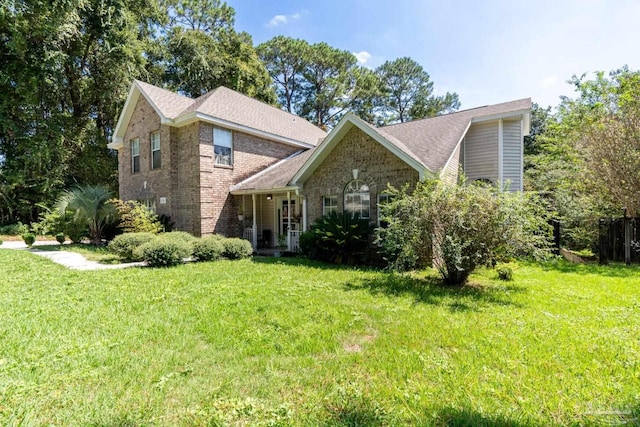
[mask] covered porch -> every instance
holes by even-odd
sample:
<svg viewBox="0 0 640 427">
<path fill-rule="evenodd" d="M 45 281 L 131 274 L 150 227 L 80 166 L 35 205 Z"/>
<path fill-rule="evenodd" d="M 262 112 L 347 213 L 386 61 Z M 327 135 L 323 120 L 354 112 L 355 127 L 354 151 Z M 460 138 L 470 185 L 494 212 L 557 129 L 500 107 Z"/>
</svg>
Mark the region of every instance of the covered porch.
<svg viewBox="0 0 640 427">
<path fill-rule="evenodd" d="M 238 217 L 243 238 L 250 241 L 255 251 L 274 249 L 284 251 L 295 252 L 299 251 L 299 240 L 300 234 L 308 229 L 306 199 L 298 193 L 298 189 L 294 187 L 276 189 L 231 192 L 236 199 L 238 209 Z"/>
</svg>

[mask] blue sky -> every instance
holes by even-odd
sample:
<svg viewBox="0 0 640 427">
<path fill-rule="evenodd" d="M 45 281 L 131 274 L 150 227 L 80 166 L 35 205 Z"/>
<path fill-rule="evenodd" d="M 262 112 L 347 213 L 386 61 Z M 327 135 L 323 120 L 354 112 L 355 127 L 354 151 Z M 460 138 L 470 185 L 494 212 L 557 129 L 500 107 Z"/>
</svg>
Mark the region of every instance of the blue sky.
<svg viewBox="0 0 640 427">
<path fill-rule="evenodd" d="M 419 62 L 431 76 L 436 94 L 453 91 L 459 94 L 463 109 L 528 97 L 542 106 L 557 106 L 560 95 L 573 96 L 573 88 L 565 82 L 573 75 L 601 70 L 609 71 L 626 64 L 633 69 L 640 69 L 640 0 L 581 1 L 551 0 L 497 1 L 365 0 L 293 1 L 227 0 L 236 11 L 236 29 L 250 33 L 256 45 L 278 35 L 301 38 L 313 43 L 323 41 L 331 45 L 357 54 L 364 65 L 374 68 L 387 60 L 408 56 Z"/>
</svg>

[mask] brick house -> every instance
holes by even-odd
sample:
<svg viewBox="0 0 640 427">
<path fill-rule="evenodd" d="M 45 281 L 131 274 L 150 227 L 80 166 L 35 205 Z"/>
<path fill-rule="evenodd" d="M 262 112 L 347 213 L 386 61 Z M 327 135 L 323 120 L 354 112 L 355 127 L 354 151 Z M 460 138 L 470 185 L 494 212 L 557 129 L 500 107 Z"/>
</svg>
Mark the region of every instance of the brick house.
<svg viewBox="0 0 640 427">
<path fill-rule="evenodd" d="M 252 241 L 254 247 L 277 245 L 279 235 L 291 250 L 297 246 L 297 237 L 315 219 L 333 210 L 357 212 L 375 224 L 378 220 L 377 205 L 384 200 L 388 182 L 397 187 L 431 177 L 455 183 L 461 170 L 468 180 L 482 180 L 505 186 L 510 191 L 521 191 L 523 180 L 523 137 L 529 133 L 531 101 L 526 99 L 472 109 L 412 122 L 376 128 L 348 112 L 329 134 L 303 119 L 223 87 L 194 100 L 135 80 L 120 117 L 110 147 L 118 150 L 120 198 L 143 201 L 159 214 L 169 215 L 178 229 L 201 235 L 216 233 L 243 236 Z"/>
</svg>

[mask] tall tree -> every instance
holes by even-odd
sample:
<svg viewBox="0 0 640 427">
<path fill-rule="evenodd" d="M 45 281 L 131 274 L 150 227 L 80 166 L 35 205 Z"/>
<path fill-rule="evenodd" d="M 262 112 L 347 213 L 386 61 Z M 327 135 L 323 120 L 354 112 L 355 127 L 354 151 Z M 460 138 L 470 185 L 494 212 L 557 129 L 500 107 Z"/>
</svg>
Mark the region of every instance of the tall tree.
<svg viewBox="0 0 640 427">
<path fill-rule="evenodd" d="M 404 122 L 422 118 L 434 116 L 440 113 L 455 111 L 461 106 L 456 93 L 448 93 L 440 97 L 433 96 L 433 85 L 428 74 L 419 63 L 408 57 L 404 57 L 391 61 L 387 61 L 376 70 L 380 77 L 382 84 L 383 93 L 379 103 L 382 110 L 382 119 L 388 123 Z"/>
<path fill-rule="evenodd" d="M 278 36 L 256 47 L 258 52 L 276 88 L 276 92 L 279 104 L 288 112 L 294 113 L 294 104 L 301 98 L 302 82 L 302 74 L 310 46 L 306 41 L 283 36 Z"/>
<path fill-rule="evenodd" d="M 349 72 L 355 65 L 357 61 L 354 55 L 350 52 L 331 47 L 326 43 L 322 42 L 311 45 L 304 58 L 302 98 L 295 107 L 298 113 L 320 127 L 325 128 L 332 126 L 339 119 L 339 114 L 347 108 L 349 103 L 348 94 L 350 90 L 349 83 Z"/>
<path fill-rule="evenodd" d="M 597 191 L 613 206 L 617 206 L 629 216 L 640 216 L 640 71 L 633 71 L 624 67 L 613 71 L 606 78 L 604 72 L 598 72 L 594 80 L 586 80 L 584 75 L 578 78 L 574 76 L 572 80 L 579 95 L 575 100 L 565 99 L 562 106 L 566 118 L 573 126 L 573 140 L 577 148 L 583 153 L 588 173 L 585 179 L 593 191 Z"/>
<path fill-rule="evenodd" d="M 156 52 L 165 68 L 163 79 L 171 88 L 193 97 L 202 95 L 222 85 L 270 103 L 275 102 L 275 95 L 270 85 L 270 78 L 253 45 L 250 35 L 244 32 L 238 33 L 233 28 L 235 11 L 224 2 L 217 0 L 164 0 L 163 5 L 169 18 L 161 31 L 160 46 Z"/>
<path fill-rule="evenodd" d="M 13 200 L 10 220 L 28 221 L 37 217 L 36 203 L 51 202 L 62 188 L 75 182 L 98 183 L 115 186 L 115 156 L 105 148 L 132 77 L 138 76 L 144 65 L 143 52 L 149 31 L 148 22 L 156 16 L 155 2 L 148 0 L 90 0 L 43 2 L 13 0 L 4 2 L 0 7 L 0 46 L 2 51 L 0 71 L 0 155 L 5 158 L 0 172 L 10 184 L 8 199 Z"/>
</svg>

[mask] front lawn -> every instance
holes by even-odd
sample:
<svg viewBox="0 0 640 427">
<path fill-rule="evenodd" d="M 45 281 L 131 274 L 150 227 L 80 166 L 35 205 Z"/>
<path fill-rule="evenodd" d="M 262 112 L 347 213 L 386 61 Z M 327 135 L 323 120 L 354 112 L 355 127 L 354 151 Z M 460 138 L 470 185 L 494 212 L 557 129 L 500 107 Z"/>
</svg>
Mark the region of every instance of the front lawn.
<svg viewBox="0 0 640 427">
<path fill-rule="evenodd" d="M 337 268 L 295 259 L 266 259 L 189 264 L 169 269 L 140 268 L 89 272 L 72 271 L 24 251 L 0 250 L 0 425 L 81 425 L 112 426 L 135 425 L 464 425 L 635 424 L 640 408 L 640 268 L 579 266 L 560 263 L 545 266 L 521 265 L 515 267 L 513 282 L 498 282 L 491 271 L 472 276 L 473 285 L 461 290 L 439 288 L 426 276 L 396 276 L 377 271 Z"/>
</svg>

